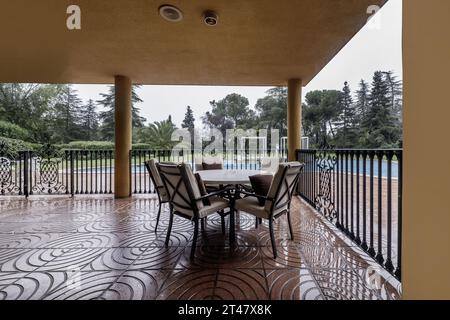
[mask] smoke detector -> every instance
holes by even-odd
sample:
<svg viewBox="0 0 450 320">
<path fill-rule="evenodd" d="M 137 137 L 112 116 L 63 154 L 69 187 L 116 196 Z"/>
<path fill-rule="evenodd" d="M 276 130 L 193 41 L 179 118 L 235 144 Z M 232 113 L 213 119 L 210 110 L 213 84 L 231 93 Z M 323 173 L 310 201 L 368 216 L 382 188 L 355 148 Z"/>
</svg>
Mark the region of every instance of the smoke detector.
<svg viewBox="0 0 450 320">
<path fill-rule="evenodd" d="M 203 20 L 205 24 L 209 26 L 213 26 L 217 25 L 218 21 L 218 16 L 214 11 L 208 10 L 209 11 L 205 11 L 203 15 Z"/>
<path fill-rule="evenodd" d="M 174 6 L 170 5 L 162 5 L 159 9 L 159 13 L 161 17 L 168 21 L 173 22 L 178 22 L 182 20 L 183 18 L 183 14 L 181 10 Z"/>
</svg>

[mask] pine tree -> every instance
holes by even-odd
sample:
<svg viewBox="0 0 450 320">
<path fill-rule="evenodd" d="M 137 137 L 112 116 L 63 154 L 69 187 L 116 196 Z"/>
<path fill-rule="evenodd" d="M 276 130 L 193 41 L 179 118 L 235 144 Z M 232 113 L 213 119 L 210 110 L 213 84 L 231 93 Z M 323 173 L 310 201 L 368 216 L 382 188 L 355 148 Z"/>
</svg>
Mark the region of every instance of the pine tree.
<svg viewBox="0 0 450 320">
<path fill-rule="evenodd" d="M 394 75 L 392 70 L 387 72 L 384 72 L 387 83 L 388 83 L 389 89 L 390 106 L 392 109 L 399 122 L 402 122 L 402 92 L 403 94 L 402 85 L 402 81 L 397 79 L 397 76 Z"/>
<path fill-rule="evenodd" d="M 362 142 L 366 148 L 388 148 L 397 146 L 400 139 L 401 129 L 396 118 L 395 113 L 391 107 L 391 101 L 389 93 L 389 82 L 385 79 L 383 71 L 376 71 L 373 77 L 371 92 L 369 98 L 368 111 L 362 122 L 363 133 Z"/>
<path fill-rule="evenodd" d="M 181 125 L 181 127 L 187 129 L 192 133 L 195 127 L 195 120 L 193 112 L 190 106 L 187 106 L 187 107 L 184 119 Z"/>
<path fill-rule="evenodd" d="M 356 92 L 356 111 L 358 114 L 359 118 L 359 122 L 363 119 L 364 119 L 368 109 L 369 93 L 369 85 L 363 80 L 361 80 L 359 84 L 359 88 Z"/>
<path fill-rule="evenodd" d="M 100 132 L 102 139 L 110 141 L 114 139 L 114 114 L 115 94 L 115 90 L 114 86 L 109 86 L 109 92 L 100 94 L 103 99 L 97 101 L 98 104 L 102 105 L 105 111 L 100 112 L 99 117 L 101 121 Z M 135 84 L 132 89 L 132 124 L 133 128 L 142 128 L 146 119 L 139 115 L 140 109 L 136 107 L 136 104 L 143 102 L 135 90 L 141 86 Z"/>
<path fill-rule="evenodd" d="M 234 93 L 226 95 L 226 97 L 218 101 L 213 100 L 210 103 L 212 110 L 205 113 L 206 114 L 201 118 L 205 126 L 211 128 L 216 128 L 221 131 L 224 137 L 226 136 L 226 130 L 235 128 L 244 129 L 253 128 L 256 116 L 256 115 L 254 110 L 250 109 L 248 99 L 240 94 Z"/>
<path fill-rule="evenodd" d="M 80 112 L 81 100 L 78 96 L 76 90 L 73 90 L 69 84 L 59 96 L 57 101 L 54 106 L 52 112 L 52 142 L 61 143 L 67 143 L 81 138 L 80 125 Z"/>
<path fill-rule="evenodd" d="M 191 136 L 191 147 L 195 146 L 194 145 L 195 137 L 195 132 L 194 134 L 195 128 L 195 119 L 194 114 L 190 106 L 187 106 L 187 107 L 184 119 L 181 125 L 181 127 L 188 130 Z"/>
<path fill-rule="evenodd" d="M 342 110 L 341 105 L 342 97 L 342 91 L 334 90 L 315 90 L 307 93 L 305 97 L 305 102 L 303 105 L 302 120 L 304 133 L 311 138 L 311 145 L 317 148 L 321 148 L 327 145 L 333 144 L 333 142 L 336 138 L 336 124 L 340 115 Z"/>
<path fill-rule="evenodd" d="M 172 119 L 172 116 L 169 114 L 167 121 L 169 123 L 174 126 Z"/>
<path fill-rule="evenodd" d="M 83 136 L 83 140 L 91 141 L 97 139 L 98 133 L 99 122 L 98 121 L 98 115 L 96 111 L 96 106 L 93 100 L 90 99 L 87 103 L 81 107 L 80 114 L 80 122 L 82 130 Z"/>
<path fill-rule="evenodd" d="M 337 141 L 338 147 L 348 148 L 352 148 L 356 147 L 357 139 L 357 114 L 355 106 L 351 95 L 351 91 L 348 82 L 345 82 L 340 99 L 339 103 L 340 107 L 340 113 L 338 117 L 338 120 L 335 124 L 337 131 Z"/>
<path fill-rule="evenodd" d="M 274 129 L 278 129 L 281 138 L 287 135 L 287 87 L 276 87 L 268 90 L 265 97 L 258 99 L 255 105 L 255 108 L 258 113 L 258 117 L 256 123 L 256 127 L 269 130 Z"/>
</svg>

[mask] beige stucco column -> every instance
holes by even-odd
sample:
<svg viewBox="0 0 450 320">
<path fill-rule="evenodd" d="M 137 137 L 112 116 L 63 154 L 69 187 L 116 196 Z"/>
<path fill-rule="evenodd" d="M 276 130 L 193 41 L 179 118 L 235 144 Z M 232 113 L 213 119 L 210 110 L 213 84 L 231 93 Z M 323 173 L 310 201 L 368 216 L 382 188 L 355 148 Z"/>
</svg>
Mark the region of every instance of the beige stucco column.
<svg viewBox="0 0 450 320">
<path fill-rule="evenodd" d="M 450 68 L 450 43 L 447 38 L 450 27 L 450 1 L 442 0 L 403 0 L 403 19 L 404 117 L 404 171 L 402 279 L 404 299 L 450 299 L 450 135 L 449 130 L 450 112 L 448 95 Z"/>
<path fill-rule="evenodd" d="M 114 115 L 115 121 L 115 170 L 114 179 L 115 197 L 120 198 L 129 197 L 130 193 L 129 151 L 132 143 L 132 123 L 131 96 L 132 84 L 130 78 L 123 76 L 115 76 L 115 111 Z"/>
<path fill-rule="evenodd" d="M 302 109 L 301 100 L 301 93 L 302 83 L 300 79 L 290 79 L 288 82 L 288 107 L 287 114 L 288 136 L 288 158 L 290 162 L 296 160 L 296 156 L 295 151 L 301 148 L 301 120 L 302 116 L 301 113 Z"/>
</svg>

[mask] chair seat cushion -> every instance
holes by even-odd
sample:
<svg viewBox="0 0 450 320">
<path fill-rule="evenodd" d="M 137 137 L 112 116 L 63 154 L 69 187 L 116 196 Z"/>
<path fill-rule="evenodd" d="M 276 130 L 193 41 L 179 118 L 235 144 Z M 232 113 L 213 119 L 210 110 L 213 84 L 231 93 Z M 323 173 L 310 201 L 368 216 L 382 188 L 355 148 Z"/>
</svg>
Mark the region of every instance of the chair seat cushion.
<svg viewBox="0 0 450 320">
<path fill-rule="evenodd" d="M 269 213 L 264 210 L 264 206 L 260 206 L 258 199 L 255 197 L 250 197 L 252 196 L 237 200 L 235 203 L 235 209 L 254 215 L 257 217 L 262 218 L 268 219 L 269 217 Z"/>
<path fill-rule="evenodd" d="M 265 207 L 260 205 L 258 199 L 255 197 L 250 196 L 245 198 L 237 200 L 235 203 L 235 209 L 251 214 L 259 218 L 269 219 L 270 217 L 269 212 L 265 210 Z M 287 205 L 286 207 L 276 209 L 273 215 L 276 215 L 287 209 Z"/>
<path fill-rule="evenodd" d="M 226 199 L 214 196 L 209 198 L 211 204 L 210 205 L 206 205 L 201 209 L 199 211 L 199 218 L 202 218 L 219 211 L 225 209 L 229 207 L 229 203 Z"/>
</svg>

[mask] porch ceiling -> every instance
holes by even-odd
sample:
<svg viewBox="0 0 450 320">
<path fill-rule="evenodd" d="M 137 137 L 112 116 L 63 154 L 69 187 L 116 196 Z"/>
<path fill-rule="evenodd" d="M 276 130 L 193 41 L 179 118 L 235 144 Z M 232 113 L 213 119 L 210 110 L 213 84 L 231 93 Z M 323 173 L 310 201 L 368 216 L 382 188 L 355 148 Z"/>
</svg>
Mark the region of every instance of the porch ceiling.
<svg viewBox="0 0 450 320">
<path fill-rule="evenodd" d="M 108 0 L 76 0 L 82 11 L 82 30 L 69 32 L 66 27 L 66 8 L 73 2 L 57 0 L 16 0 L 3 2 L 0 14 L 0 29 L 2 33 L 2 41 L 0 45 L 0 82 L 77 83 L 112 83 L 114 74 L 128 75 L 135 83 L 150 84 L 248 85 L 285 85 L 288 78 L 301 78 L 306 85 L 364 25 L 368 16 L 366 12 L 368 6 L 374 4 L 383 5 L 385 0 L 214 0 L 171 0 L 167 1 L 143 0 L 112 1 Z M 174 4 L 184 12 L 184 19 L 176 24 L 163 20 L 158 13 L 158 7 L 166 3 Z M 215 10 L 220 17 L 217 27 L 208 27 L 202 23 L 202 12 L 207 9 Z"/>
</svg>

